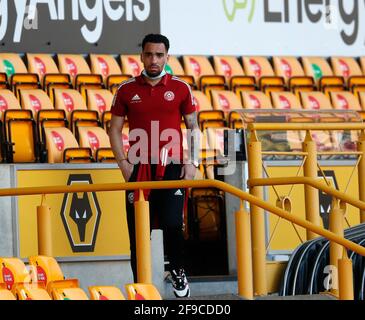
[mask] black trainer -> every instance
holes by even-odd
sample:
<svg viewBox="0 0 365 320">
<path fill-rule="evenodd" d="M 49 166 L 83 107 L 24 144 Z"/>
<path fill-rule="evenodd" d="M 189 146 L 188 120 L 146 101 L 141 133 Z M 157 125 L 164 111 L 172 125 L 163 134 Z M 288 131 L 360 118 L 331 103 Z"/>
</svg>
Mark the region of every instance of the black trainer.
<svg viewBox="0 0 365 320">
<path fill-rule="evenodd" d="M 187 279 L 185 273 L 184 269 L 180 269 L 171 271 L 171 280 L 174 292 L 174 293 L 177 298 L 190 297 L 190 291 Z"/>
</svg>

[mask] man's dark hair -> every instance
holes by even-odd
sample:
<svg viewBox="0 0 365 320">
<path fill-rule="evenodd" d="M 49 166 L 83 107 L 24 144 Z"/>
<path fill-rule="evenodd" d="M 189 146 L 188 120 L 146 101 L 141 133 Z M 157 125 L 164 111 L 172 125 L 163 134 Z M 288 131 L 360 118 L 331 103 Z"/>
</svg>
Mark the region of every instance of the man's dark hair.
<svg viewBox="0 0 365 320">
<path fill-rule="evenodd" d="M 142 50 L 144 50 L 146 43 L 163 43 L 165 46 L 167 52 L 168 52 L 170 45 L 169 41 L 167 37 L 160 34 L 149 34 L 145 36 L 142 42 Z"/>
</svg>

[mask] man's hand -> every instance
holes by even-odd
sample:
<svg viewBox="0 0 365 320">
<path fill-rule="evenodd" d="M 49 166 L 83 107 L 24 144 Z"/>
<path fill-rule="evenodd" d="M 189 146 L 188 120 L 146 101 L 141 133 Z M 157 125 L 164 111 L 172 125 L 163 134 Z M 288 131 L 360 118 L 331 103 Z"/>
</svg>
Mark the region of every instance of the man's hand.
<svg viewBox="0 0 365 320">
<path fill-rule="evenodd" d="M 192 164 L 184 164 L 182 168 L 180 178 L 183 178 L 185 180 L 193 180 L 195 176 L 197 168 Z"/>
<path fill-rule="evenodd" d="M 128 182 L 133 172 L 134 166 L 135 165 L 131 164 L 126 160 L 120 160 L 119 162 L 118 160 L 118 165 L 121 170 L 122 174 L 124 178 L 125 182 Z"/>
</svg>

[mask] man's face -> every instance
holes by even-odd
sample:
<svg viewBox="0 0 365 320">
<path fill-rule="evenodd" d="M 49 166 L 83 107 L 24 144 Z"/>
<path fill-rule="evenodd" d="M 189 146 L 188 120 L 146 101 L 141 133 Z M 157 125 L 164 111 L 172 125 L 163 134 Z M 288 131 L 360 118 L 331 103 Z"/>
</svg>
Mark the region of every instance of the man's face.
<svg viewBox="0 0 365 320">
<path fill-rule="evenodd" d="M 168 59 L 168 55 L 164 43 L 153 43 L 147 42 L 141 56 L 141 60 L 147 73 L 150 77 L 154 77 L 159 75 L 163 70 L 166 63 Z"/>
</svg>

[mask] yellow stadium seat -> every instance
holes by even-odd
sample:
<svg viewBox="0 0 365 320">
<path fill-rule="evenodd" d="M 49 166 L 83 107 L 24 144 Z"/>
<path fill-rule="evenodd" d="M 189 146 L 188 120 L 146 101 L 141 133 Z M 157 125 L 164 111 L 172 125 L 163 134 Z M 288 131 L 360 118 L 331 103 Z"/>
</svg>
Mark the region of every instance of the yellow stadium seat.
<svg viewBox="0 0 365 320">
<path fill-rule="evenodd" d="M 244 75 L 243 69 L 238 60 L 237 57 L 233 56 L 215 56 L 213 57 L 215 73 L 218 75 L 221 75 L 225 77 L 227 83 L 229 83 L 232 77 L 243 77 Z"/>
<path fill-rule="evenodd" d="M 5 111 L 10 109 L 14 110 L 16 109 L 20 110 L 21 108 L 19 101 L 15 96 L 13 92 L 7 89 L 0 89 L 0 120 L 4 120 L 3 115 Z"/>
<path fill-rule="evenodd" d="M 346 80 L 351 77 L 354 76 L 361 76 L 363 75 L 360 67 L 355 59 L 351 57 L 331 57 L 331 61 L 333 70 L 335 75 L 337 76 L 341 76 Z"/>
<path fill-rule="evenodd" d="M 233 76 L 230 80 L 230 89 L 236 93 L 239 97 L 241 96 L 241 92 L 246 91 L 255 91 L 259 88 L 257 87 L 255 77 L 251 76 Z"/>
<path fill-rule="evenodd" d="M 54 89 L 55 105 L 55 109 L 60 109 L 65 111 L 69 126 L 73 133 L 77 134 L 77 126 L 96 126 L 100 125 L 99 116 L 98 112 L 94 110 L 88 110 L 87 106 L 85 101 L 79 92 L 75 90 L 71 89 Z"/>
<path fill-rule="evenodd" d="M 270 99 L 267 95 L 260 91 L 254 91 L 250 92 L 242 92 L 242 104 L 243 108 L 248 109 L 272 109 L 272 104 Z"/>
<path fill-rule="evenodd" d="M 211 86 L 218 87 L 224 89 L 226 88 L 225 84 L 225 80 L 224 76 L 216 75 L 212 66 L 206 56 L 194 56 L 185 55 L 183 58 L 185 74 L 194 77 L 195 82 L 200 90 L 205 91 L 205 87 Z"/>
<path fill-rule="evenodd" d="M 21 283 L 31 283 L 31 277 L 24 263 L 21 259 L 17 258 L 12 258 L 0 257 L 0 270 L 1 268 L 0 283 L 5 284 L 7 290 L 14 290 L 16 284 Z"/>
<path fill-rule="evenodd" d="M 53 292 L 54 292 L 54 300 L 89 300 L 89 299 L 84 290 L 80 288 L 55 288 Z"/>
<path fill-rule="evenodd" d="M 109 137 L 103 128 L 99 127 L 81 127 L 77 130 L 79 130 L 79 144 L 81 148 L 90 148 L 92 151 L 93 157 L 98 161 L 100 157 L 99 153 L 101 151 L 103 155 L 103 159 L 106 160 L 105 157 L 108 154 L 110 158 L 107 160 L 111 160 L 115 157 L 111 157 L 112 153 Z"/>
<path fill-rule="evenodd" d="M 128 296 L 128 300 L 162 300 L 162 298 L 156 287 L 152 284 L 136 283 L 132 283 L 134 284 L 126 284 L 125 287 Z"/>
<path fill-rule="evenodd" d="M 36 283 L 29 283 L 25 284 L 17 285 L 14 290 L 16 296 L 18 300 L 52 300 L 45 288 L 41 287 Z"/>
<path fill-rule="evenodd" d="M 246 75 L 255 77 L 258 86 L 262 91 L 268 86 L 285 87 L 285 82 L 284 78 L 280 76 L 276 76 L 272 67 L 269 61 L 266 57 L 251 57 L 243 56 L 242 61 L 244 69 Z"/>
<path fill-rule="evenodd" d="M 121 83 L 130 79 L 133 76 L 126 74 L 123 74 L 119 75 L 112 75 L 107 78 L 106 84 L 106 88 L 111 91 L 112 94 L 115 94 Z"/>
<path fill-rule="evenodd" d="M 192 93 L 194 98 L 194 102 L 196 109 L 197 112 L 204 111 L 212 111 L 213 109 L 212 105 L 208 97 L 202 92 L 197 90 L 193 90 Z"/>
<path fill-rule="evenodd" d="M 0 282 L 1 283 L 0 290 L 0 297 L 1 295 L 1 291 L 5 289 L 11 291 L 13 295 L 19 300 L 52 300 L 45 289 L 42 284 L 31 282 L 34 280 L 25 265 L 23 261 L 18 258 L 0 258 L 1 273 Z M 2 293 L 6 296 L 9 296 L 9 294 L 5 292 Z"/>
<path fill-rule="evenodd" d="M 70 288 L 79 288 L 79 283 L 78 279 L 65 279 L 64 275 L 60 267 L 55 258 L 47 256 L 38 255 L 29 257 L 29 263 L 33 268 L 36 275 L 37 282 L 41 284 L 46 288 L 48 293 L 54 298 L 55 294 L 55 289 Z"/>
<path fill-rule="evenodd" d="M 42 53 L 42 54 L 27 53 L 28 70 L 30 73 L 34 73 L 38 75 L 41 82 L 44 80 L 44 76 L 48 74 L 58 75 L 59 73 L 58 67 L 50 54 L 46 54 Z"/>
<path fill-rule="evenodd" d="M 289 109 L 287 110 L 297 109 L 299 110 L 303 108 L 302 107 L 299 99 L 293 93 L 289 92 L 272 92 L 271 94 L 272 104 L 275 109 Z"/>
<path fill-rule="evenodd" d="M 302 67 L 300 63 L 297 58 L 293 57 L 273 57 L 273 62 L 274 68 L 276 75 L 284 78 L 286 83 L 290 89 L 296 86 L 314 86 L 314 81 L 312 76 L 306 76 Z"/>
<path fill-rule="evenodd" d="M 217 110 L 221 110 L 225 112 L 229 112 L 235 109 L 242 109 L 242 105 L 240 100 L 234 92 L 225 90 L 213 90 L 211 91 L 212 103 L 213 109 Z"/>
<path fill-rule="evenodd" d="M 316 82 L 317 82 L 323 77 L 331 77 L 334 75 L 332 70 L 331 67 L 326 59 L 322 57 L 302 57 L 302 62 L 305 73 L 308 76 L 313 77 Z"/>
<path fill-rule="evenodd" d="M 121 70 L 116 60 L 112 55 L 100 54 L 90 54 L 91 72 L 94 74 L 99 74 L 102 76 L 104 83 L 106 83 L 110 80 L 107 79 L 116 75 L 121 75 Z"/>
<path fill-rule="evenodd" d="M 44 128 L 46 148 L 47 151 L 48 163 L 78 162 L 91 162 L 93 161 L 91 149 L 87 148 L 80 148 L 74 136 L 69 129 L 62 127 L 55 128 L 49 127 L 51 128 Z"/>
<path fill-rule="evenodd" d="M 0 283 L 0 301 L 5 300 L 16 300 L 16 298 L 12 292 L 10 290 L 6 289 L 6 285 L 2 283 Z"/>
<path fill-rule="evenodd" d="M 38 149 L 38 143 L 36 131 L 36 124 L 33 118 L 31 110 L 18 110 L 9 109 L 4 112 L 4 121 L 5 143 L 7 162 L 10 163 L 14 162 L 19 163 L 36 162 L 39 160 Z"/>
<path fill-rule="evenodd" d="M 79 75 L 90 75 L 91 71 L 85 59 L 82 55 L 74 54 L 57 54 L 59 70 L 61 73 L 65 73 L 70 75 L 72 83 L 75 85 L 76 77 Z"/>
<path fill-rule="evenodd" d="M 174 56 L 170 55 L 165 69 L 169 73 L 178 76 L 184 76 L 185 74 L 184 70 L 180 62 L 176 56 Z"/>
<path fill-rule="evenodd" d="M 244 56 L 243 58 L 242 56 L 242 61 L 244 69 L 246 75 L 253 76 L 258 80 L 262 77 L 274 77 L 275 75 L 273 69 L 271 65 L 266 57 L 252 57 Z"/>
<path fill-rule="evenodd" d="M 122 71 L 123 74 L 128 74 L 134 77 L 139 76 L 144 68 L 139 55 L 121 55 L 120 58 L 121 59 Z"/>
<path fill-rule="evenodd" d="M 88 90 L 87 91 L 87 104 L 88 110 L 93 110 L 98 112 L 99 116 L 100 120 L 105 112 L 109 112 L 113 101 L 114 96 L 112 94 L 109 90 L 103 89 L 90 89 Z"/>
<path fill-rule="evenodd" d="M 320 92 L 301 92 L 301 99 L 302 105 L 304 109 L 313 110 L 318 110 L 333 109 L 333 108 L 329 99 L 324 93 Z"/>
<path fill-rule="evenodd" d="M 334 109 L 343 110 L 349 110 L 362 111 L 362 109 L 359 101 L 352 93 L 347 91 L 342 91 L 344 92 L 331 92 L 330 96 Z"/>
<path fill-rule="evenodd" d="M 31 110 L 33 114 L 34 118 L 36 118 L 39 111 L 44 110 L 49 110 L 54 109 L 51 101 L 48 96 L 43 90 L 39 89 L 23 89 L 19 91 L 20 95 L 20 100 L 22 108 L 27 110 Z"/>
<path fill-rule="evenodd" d="M 91 300 L 125 300 L 125 298 L 123 294 L 119 288 L 112 286 L 92 286 L 88 288 L 90 294 Z"/>
<path fill-rule="evenodd" d="M 0 72 L 6 73 L 9 80 L 14 74 L 21 73 L 19 74 L 24 74 L 28 73 L 28 71 L 23 61 L 18 54 L 14 53 L 0 53 Z"/>
</svg>

